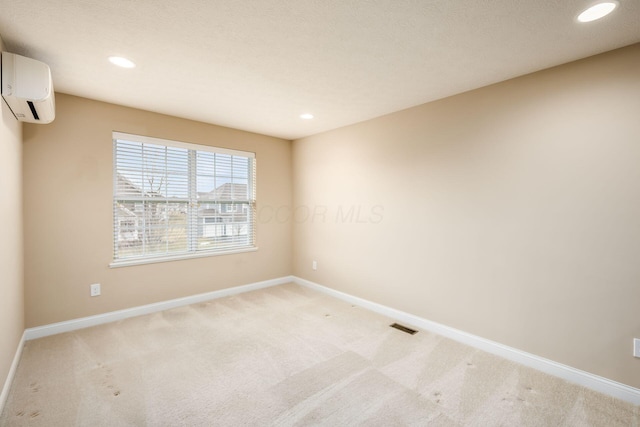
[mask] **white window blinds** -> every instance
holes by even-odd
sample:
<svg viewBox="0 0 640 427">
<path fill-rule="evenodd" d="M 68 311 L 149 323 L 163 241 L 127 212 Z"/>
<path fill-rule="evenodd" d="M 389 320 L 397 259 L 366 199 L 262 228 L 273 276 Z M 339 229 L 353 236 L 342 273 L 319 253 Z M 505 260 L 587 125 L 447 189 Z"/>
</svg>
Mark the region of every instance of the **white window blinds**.
<svg viewBox="0 0 640 427">
<path fill-rule="evenodd" d="M 143 260 L 161 257 L 186 256 L 199 256 L 210 253 L 235 251 L 255 247 L 255 155 L 251 153 L 119 133 L 114 133 L 114 198 L 113 202 L 114 234 L 114 262 L 126 260 Z"/>
</svg>

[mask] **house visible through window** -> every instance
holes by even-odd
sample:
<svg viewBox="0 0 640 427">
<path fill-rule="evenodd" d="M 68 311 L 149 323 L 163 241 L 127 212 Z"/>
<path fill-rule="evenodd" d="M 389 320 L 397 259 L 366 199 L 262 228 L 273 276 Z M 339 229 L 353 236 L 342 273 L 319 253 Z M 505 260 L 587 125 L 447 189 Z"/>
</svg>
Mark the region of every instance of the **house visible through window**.
<svg viewBox="0 0 640 427">
<path fill-rule="evenodd" d="M 114 152 L 114 264 L 127 264 L 169 258 L 186 257 L 255 249 L 255 155 L 251 153 L 113 132 Z"/>
</svg>

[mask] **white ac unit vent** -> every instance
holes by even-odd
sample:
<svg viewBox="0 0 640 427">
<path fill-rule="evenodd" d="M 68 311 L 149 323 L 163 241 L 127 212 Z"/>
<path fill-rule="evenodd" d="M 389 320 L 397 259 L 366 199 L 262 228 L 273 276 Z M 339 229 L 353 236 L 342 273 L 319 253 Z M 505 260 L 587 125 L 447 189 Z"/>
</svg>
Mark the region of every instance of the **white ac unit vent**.
<svg viewBox="0 0 640 427">
<path fill-rule="evenodd" d="M 8 106 L 19 121 L 44 124 L 52 122 L 55 117 L 55 103 L 53 85 L 50 70 L 47 64 L 33 59 L 6 52 L 1 52 L 1 93 Z"/>
</svg>

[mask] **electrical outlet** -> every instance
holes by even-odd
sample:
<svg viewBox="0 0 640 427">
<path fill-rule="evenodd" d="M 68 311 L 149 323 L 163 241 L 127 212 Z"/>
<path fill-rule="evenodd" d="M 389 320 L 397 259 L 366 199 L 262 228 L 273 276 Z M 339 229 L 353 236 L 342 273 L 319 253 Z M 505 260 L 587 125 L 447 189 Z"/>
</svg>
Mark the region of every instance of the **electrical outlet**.
<svg viewBox="0 0 640 427">
<path fill-rule="evenodd" d="M 312 263 L 312 268 L 313 270 L 317 270 L 317 261 L 313 260 Z"/>
<path fill-rule="evenodd" d="M 100 296 L 101 294 L 101 285 L 98 283 L 94 284 L 91 284 L 90 287 L 90 293 L 91 297 Z"/>
<path fill-rule="evenodd" d="M 634 357 L 639 358 L 640 358 L 640 339 L 636 338 L 634 338 L 634 348 L 633 353 Z"/>
</svg>

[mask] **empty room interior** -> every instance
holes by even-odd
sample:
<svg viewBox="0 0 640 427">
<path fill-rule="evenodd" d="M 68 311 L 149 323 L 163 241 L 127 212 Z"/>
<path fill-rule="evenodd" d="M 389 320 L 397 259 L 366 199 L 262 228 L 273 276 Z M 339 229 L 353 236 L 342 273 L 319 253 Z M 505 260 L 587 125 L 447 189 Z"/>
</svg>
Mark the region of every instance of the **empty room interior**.
<svg viewBox="0 0 640 427">
<path fill-rule="evenodd" d="M 192 1 L 176 2 L 0 0 L 0 49 L 2 53 L 2 120 L 0 127 L 0 426 L 81 426 L 198 425 L 521 425 L 640 426 L 640 1 L 510 1 Z"/>
</svg>

